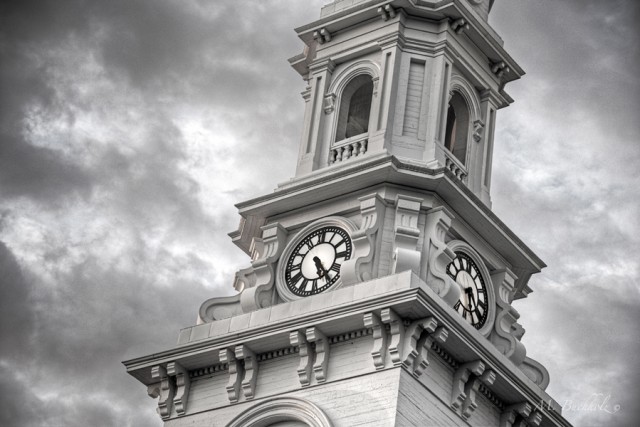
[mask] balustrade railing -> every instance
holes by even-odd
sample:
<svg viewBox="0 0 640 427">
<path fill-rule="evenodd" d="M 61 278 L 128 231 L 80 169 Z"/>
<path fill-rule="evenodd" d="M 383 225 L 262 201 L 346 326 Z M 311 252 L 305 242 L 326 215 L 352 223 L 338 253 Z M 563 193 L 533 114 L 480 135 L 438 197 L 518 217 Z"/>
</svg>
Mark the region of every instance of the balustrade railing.
<svg viewBox="0 0 640 427">
<path fill-rule="evenodd" d="M 445 156 L 445 167 L 451 171 L 455 176 L 463 182 L 466 183 L 467 173 L 463 166 L 460 165 L 457 160 L 455 160 L 446 153 Z"/>
<path fill-rule="evenodd" d="M 332 147 L 329 154 L 329 165 L 347 160 L 349 158 L 363 155 L 367 152 L 368 144 L 368 139 L 366 135 L 362 137 L 358 138 L 347 139 Z"/>
</svg>

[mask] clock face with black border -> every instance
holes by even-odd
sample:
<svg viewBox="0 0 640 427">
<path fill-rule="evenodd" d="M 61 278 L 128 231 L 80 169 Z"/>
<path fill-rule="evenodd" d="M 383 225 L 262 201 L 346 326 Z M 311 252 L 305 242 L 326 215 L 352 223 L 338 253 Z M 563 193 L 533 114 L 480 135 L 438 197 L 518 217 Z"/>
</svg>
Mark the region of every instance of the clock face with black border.
<svg viewBox="0 0 640 427">
<path fill-rule="evenodd" d="M 486 322 L 489 309 L 487 291 L 484 279 L 477 265 L 468 255 L 463 252 L 456 252 L 456 256 L 453 260 L 447 267 L 447 274 L 460 286 L 461 294 L 460 298 L 454 305 L 454 309 L 469 323 L 477 329 L 480 329 Z"/>
<path fill-rule="evenodd" d="M 294 248 L 287 261 L 285 272 L 285 283 L 290 292 L 298 296 L 305 296 L 314 295 L 326 290 L 336 283 L 340 277 L 340 269 L 342 264 L 352 256 L 352 244 L 349 234 L 342 228 L 335 226 L 325 226 L 308 233 Z"/>
</svg>

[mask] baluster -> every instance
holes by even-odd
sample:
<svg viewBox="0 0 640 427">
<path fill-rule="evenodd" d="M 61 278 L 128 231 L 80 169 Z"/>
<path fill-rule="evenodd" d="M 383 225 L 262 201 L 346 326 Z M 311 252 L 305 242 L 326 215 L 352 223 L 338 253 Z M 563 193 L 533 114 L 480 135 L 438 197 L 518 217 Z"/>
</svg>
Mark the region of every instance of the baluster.
<svg viewBox="0 0 640 427">
<path fill-rule="evenodd" d="M 329 165 L 335 163 L 337 155 L 337 150 L 333 149 L 330 152 L 329 161 Z"/>
<path fill-rule="evenodd" d="M 347 145 L 345 149 L 345 153 L 343 157 L 345 161 L 351 157 L 352 151 L 352 145 L 350 144 L 348 145 Z"/>
<path fill-rule="evenodd" d="M 362 155 L 366 153 L 368 140 L 362 140 L 360 144 L 360 154 Z"/>
<path fill-rule="evenodd" d="M 339 151 L 338 158 L 337 156 L 337 161 L 342 161 L 345 149 L 346 148 L 342 147 L 338 149 Z"/>
</svg>

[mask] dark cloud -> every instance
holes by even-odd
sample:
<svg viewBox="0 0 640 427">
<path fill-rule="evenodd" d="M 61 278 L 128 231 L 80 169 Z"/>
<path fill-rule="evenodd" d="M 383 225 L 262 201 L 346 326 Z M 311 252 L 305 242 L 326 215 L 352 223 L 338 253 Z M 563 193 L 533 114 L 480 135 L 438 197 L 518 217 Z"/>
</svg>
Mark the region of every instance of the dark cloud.
<svg viewBox="0 0 640 427">
<path fill-rule="evenodd" d="M 32 297 L 33 283 L 25 277 L 13 254 L 4 242 L 0 241 L 0 335 L 3 343 L 0 355 L 2 359 L 9 357 L 13 358 L 18 357 L 28 350 L 33 341 L 34 328 L 35 322 Z M 0 231 L 2 228 L 2 222 L 0 222 Z"/>
<path fill-rule="evenodd" d="M 233 203 L 267 192 L 293 175 L 304 105 L 299 93 L 305 85 L 285 60 L 303 49 L 291 28 L 315 20 L 324 1 L 253 2 L 221 1 L 216 2 L 39 0 L 3 3 L 0 9 L 0 337 L 3 345 L 0 360 L 0 424 L 9 426 L 80 425 L 149 426 L 162 424 L 143 386 L 125 373 L 120 361 L 174 345 L 179 328 L 193 324 L 200 303 L 211 296 L 231 293 L 232 274 L 249 260 L 231 245 L 226 234 L 238 225 Z M 550 392 L 559 402 L 582 402 L 593 393 L 608 393 L 623 409 L 616 414 L 570 410 L 565 414 L 578 425 L 633 425 L 637 383 L 637 343 L 638 263 L 632 256 L 640 245 L 638 201 L 638 92 L 637 2 L 579 0 L 547 2 L 496 2 L 491 21 L 528 74 L 506 88 L 517 102 L 499 114 L 493 178 L 494 211 L 551 265 L 530 283 L 536 292 L 517 304 L 530 355 L 549 367 L 552 377 Z"/>
</svg>

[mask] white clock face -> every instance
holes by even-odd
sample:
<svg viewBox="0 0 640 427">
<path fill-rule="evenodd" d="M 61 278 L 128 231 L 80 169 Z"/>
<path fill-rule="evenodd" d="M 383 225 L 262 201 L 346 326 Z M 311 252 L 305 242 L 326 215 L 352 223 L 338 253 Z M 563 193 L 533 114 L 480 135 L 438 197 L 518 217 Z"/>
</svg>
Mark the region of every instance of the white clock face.
<svg viewBox="0 0 640 427">
<path fill-rule="evenodd" d="M 452 262 L 447 266 L 447 274 L 460 286 L 461 296 L 454 306 L 454 309 L 469 323 L 479 330 L 486 322 L 489 309 L 486 285 L 478 267 L 475 263 L 469 256 L 462 252 L 456 252 L 456 256 Z"/>
<path fill-rule="evenodd" d="M 334 226 L 326 226 L 311 232 L 296 245 L 288 259 L 285 271 L 285 282 L 289 291 L 298 296 L 307 296 L 322 292 L 336 283 L 340 276 L 340 269 L 343 262 L 351 258 L 352 246 L 350 237 L 344 229 Z"/>
</svg>

